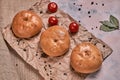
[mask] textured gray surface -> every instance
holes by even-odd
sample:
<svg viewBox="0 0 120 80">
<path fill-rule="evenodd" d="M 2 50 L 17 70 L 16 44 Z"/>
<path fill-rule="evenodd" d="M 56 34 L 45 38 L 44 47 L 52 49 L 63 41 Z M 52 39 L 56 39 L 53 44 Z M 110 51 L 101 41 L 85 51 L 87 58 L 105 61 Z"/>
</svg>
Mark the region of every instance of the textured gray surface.
<svg viewBox="0 0 120 80">
<path fill-rule="evenodd" d="M 92 74 L 85 80 L 120 80 L 120 58 L 120 54 L 119 56 L 120 50 L 120 34 L 120 30 L 115 31 L 107 33 L 100 31 L 99 28 L 100 24 L 99 21 L 104 20 L 108 20 L 110 14 L 111 14 L 117 17 L 119 20 L 120 22 L 120 1 L 118 0 L 98 0 L 100 1 L 92 0 L 63 0 L 51 0 L 57 2 L 60 8 L 69 14 L 77 20 L 79 21 L 80 20 L 82 25 L 84 26 L 91 32 L 99 38 L 103 40 L 105 42 L 113 49 L 113 53 L 105 60 L 99 73 Z M 4 44 L 2 40 L 0 40 L 0 46 L 3 46 L 0 50 L 0 64 L 2 64 L 2 65 L 0 68 L 0 74 L 3 73 L 1 74 L 0 76 L 0 80 L 15 80 L 19 80 L 18 77 L 14 77 L 18 74 L 21 80 L 41 80 L 39 77 L 39 76 L 36 71 L 33 70 L 33 69 L 23 62 L 21 58 L 20 58 L 11 51 L 10 52 L 10 53 L 6 51 L 7 52 L 2 51 L 3 47 L 4 47 Z M 40 1 L 38 0 L 0 0 L 0 27 L 4 27 L 8 24 L 11 23 L 13 17 L 16 13 L 17 12 L 24 9 L 27 9 L 33 4 L 37 1 Z M 10 62 L 11 63 L 14 65 L 18 64 L 18 65 L 14 70 L 14 66 L 10 67 L 9 68 L 9 72 L 4 70 L 7 66 Z M 6 67 L 2 67 L 5 63 L 5 61 L 6 61 Z M 91 2 L 94 1 L 94 5 L 91 5 Z M 81 10 L 79 12 L 78 9 L 80 6 L 81 8 Z M 91 10 L 91 14 L 87 14 L 89 10 L 90 12 Z M 73 5 L 73 3 L 76 3 L 76 5 Z M 13 79 L 12 78 L 13 74 L 14 75 Z M 101 5 L 104 3 L 104 6 Z M 82 8 L 80 5 L 82 4 Z M 2 39 L 1 35 L 0 38 Z M 88 17 L 91 16 L 91 18 Z M 4 73 L 6 73 L 7 74 L 3 74 Z M 97 3 L 98 5 L 95 4 Z M 95 27 L 97 26 L 98 28 Z M 92 29 L 93 27 L 93 31 Z M 6 47 L 5 49 L 7 49 Z M 10 60 L 11 58 L 11 62 Z M 17 71 L 17 74 L 16 73 Z M 7 76 L 8 75 L 10 76 Z"/>
<path fill-rule="evenodd" d="M 51 0 L 57 2 L 62 10 L 63 10 L 69 14 L 73 17 L 78 21 L 80 20 L 80 23 L 84 26 L 97 37 L 101 39 L 110 46 L 113 50 L 113 52 L 103 63 L 101 70 L 97 73 L 92 74 L 87 77 L 86 80 L 120 80 L 120 54 L 120 30 L 118 30 L 111 32 L 104 32 L 99 30 L 100 23 L 99 22 L 99 21 L 108 20 L 110 15 L 110 14 L 115 16 L 120 22 L 120 0 L 66 0 L 62 1 L 58 0 Z M 94 2 L 93 6 L 92 4 L 91 6 L 91 2 Z M 81 8 L 81 9 L 79 12 L 78 9 Z M 88 11 L 90 11 L 90 14 L 88 14 Z M 75 4 L 75 5 L 72 4 L 76 3 Z M 104 6 L 101 5 L 104 4 Z M 91 16 L 90 18 L 88 17 Z M 97 2 L 97 6 L 96 4 Z M 82 8 L 81 6 L 82 4 Z M 65 3 L 67 4 L 64 4 Z"/>
</svg>

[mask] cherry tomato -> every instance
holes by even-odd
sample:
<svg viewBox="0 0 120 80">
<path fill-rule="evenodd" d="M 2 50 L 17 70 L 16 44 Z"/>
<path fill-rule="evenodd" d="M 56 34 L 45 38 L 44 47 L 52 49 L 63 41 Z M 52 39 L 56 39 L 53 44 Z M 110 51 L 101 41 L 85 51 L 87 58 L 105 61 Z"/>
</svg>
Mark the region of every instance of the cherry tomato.
<svg viewBox="0 0 120 80">
<path fill-rule="evenodd" d="M 75 22 L 71 22 L 69 26 L 69 29 L 71 33 L 75 33 L 78 32 L 79 28 L 79 25 Z"/>
<path fill-rule="evenodd" d="M 58 23 L 58 19 L 56 17 L 52 16 L 50 17 L 49 17 L 48 21 L 50 26 L 57 25 Z"/>
<path fill-rule="evenodd" d="M 54 2 L 50 2 L 48 5 L 48 11 L 52 12 L 53 13 L 57 11 L 58 7 L 56 3 Z"/>
</svg>

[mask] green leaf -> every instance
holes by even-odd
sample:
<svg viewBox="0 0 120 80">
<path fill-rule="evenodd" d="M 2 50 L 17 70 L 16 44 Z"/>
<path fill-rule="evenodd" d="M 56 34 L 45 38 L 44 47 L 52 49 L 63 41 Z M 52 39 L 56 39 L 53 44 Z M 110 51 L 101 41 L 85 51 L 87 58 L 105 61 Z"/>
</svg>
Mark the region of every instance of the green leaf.
<svg viewBox="0 0 120 80">
<path fill-rule="evenodd" d="M 115 25 L 117 26 L 115 26 L 118 30 L 119 28 L 119 22 L 117 18 L 111 15 L 110 16 L 110 22 Z"/>
<path fill-rule="evenodd" d="M 111 23 L 112 22 L 110 22 L 106 20 L 107 21 L 101 21 L 99 22 L 106 26 L 108 26 L 112 28 L 114 28 L 112 27 L 116 28 L 116 25 Z"/>
<path fill-rule="evenodd" d="M 102 25 L 100 26 L 100 30 L 107 32 L 113 31 L 117 29 L 116 28 L 112 28 L 108 26 Z"/>
</svg>

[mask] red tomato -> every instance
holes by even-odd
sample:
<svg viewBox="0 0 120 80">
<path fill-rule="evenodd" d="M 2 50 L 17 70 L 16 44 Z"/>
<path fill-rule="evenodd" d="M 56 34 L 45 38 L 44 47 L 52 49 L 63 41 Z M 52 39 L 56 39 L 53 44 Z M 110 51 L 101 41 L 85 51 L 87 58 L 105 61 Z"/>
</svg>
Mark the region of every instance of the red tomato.
<svg viewBox="0 0 120 80">
<path fill-rule="evenodd" d="M 48 11 L 52 12 L 53 13 L 57 11 L 58 7 L 56 3 L 54 2 L 50 2 L 48 5 Z"/>
<path fill-rule="evenodd" d="M 71 24 L 70 22 L 69 29 L 71 33 L 75 33 L 78 32 L 79 28 L 79 26 L 76 22 L 72 22 Z"/>
<path fill-rule="evenodd" d="M 50 26 L 57 25 L 58 23 L 58 19 L 56 17 L 52 16 L 50 17 L 49 17 L 48 21 Z"/>
</svg>

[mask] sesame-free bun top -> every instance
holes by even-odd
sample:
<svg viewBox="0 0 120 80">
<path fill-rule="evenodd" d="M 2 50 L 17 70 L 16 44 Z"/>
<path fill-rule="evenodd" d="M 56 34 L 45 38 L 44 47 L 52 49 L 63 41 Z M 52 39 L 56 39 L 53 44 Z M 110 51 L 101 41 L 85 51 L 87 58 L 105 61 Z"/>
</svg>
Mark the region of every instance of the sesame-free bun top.
<svg viewBox="0 0 120 80">
<path fill-rule="evenodd" d="M 73 50 L 71 54 L 71 59 L 70 57 L 71 61 L 71 65 L 74 70 L 79 73 L 92 73 L 100 69 L 100 68 L 102 64 L 102 60 L 103 61 L 102 55 L 98 48 L 91 43 L 87 42 L 83 42 L 79 44 L 78 44 Z"/>
<path fill-rule="evenodd" d="M 12 30 L 15 35 L 16 36 L 20 38 L 29 38 L 35 35 L 41 31 L 42 27 L 42 20 L 41 19 L 35 12 L 27 10 L 23 10 L 23 11 L 18 12 L 13 19 L 12 24 Z"/>
<path fill-rule="evenodd" d="M 45 31 L 41 34 L 40 41 L 40 47 L 42 48 L 43 52 L 44 52 L 48 55 L 52 57 L 59 56 L 63 55 L 69 48 L 70 44 L 70 37 L 68 31 L 64 28 L 60 26 L 56 25 L 54 26 L 49 27 L 46 31 Z"/>
</svg>

